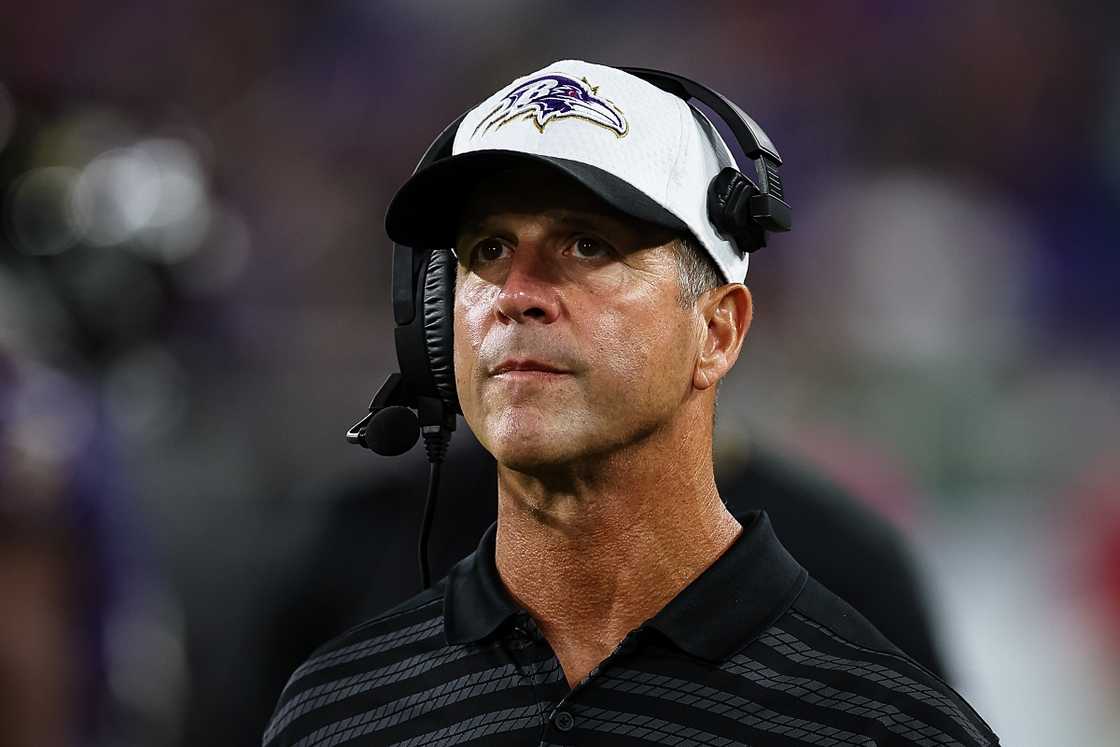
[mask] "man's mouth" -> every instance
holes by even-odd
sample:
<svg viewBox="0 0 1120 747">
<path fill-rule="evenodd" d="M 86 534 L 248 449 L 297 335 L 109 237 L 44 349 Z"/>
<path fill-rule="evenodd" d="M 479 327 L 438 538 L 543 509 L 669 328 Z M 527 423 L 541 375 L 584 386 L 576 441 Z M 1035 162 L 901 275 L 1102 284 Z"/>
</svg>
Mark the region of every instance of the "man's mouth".
<svg viewBox="0 0 1120 747">
<path fill-rule="evenodd" d="M 567 375 L 572 372 L 557 365 L 532 359 L 508 359 L 491 369 L 491 376 L 526 377 L 547 377 Z"/>
</svg>

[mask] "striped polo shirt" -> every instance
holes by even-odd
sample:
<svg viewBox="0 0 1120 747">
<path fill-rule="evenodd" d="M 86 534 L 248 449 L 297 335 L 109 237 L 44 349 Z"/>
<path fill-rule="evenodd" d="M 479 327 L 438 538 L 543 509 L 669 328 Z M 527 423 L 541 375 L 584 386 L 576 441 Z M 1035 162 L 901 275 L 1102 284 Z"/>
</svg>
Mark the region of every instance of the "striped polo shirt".
<svg viewBox="0 0 1120 747">
<path fill-rule="evenodd" d="M 742 518 L 744 530 L 728 550 L 653 617 L 634 630 L 575 687 L 569 687 L 557 658 L 531 617 L 509 598 L 495 567 L 495 525 L 485 533 L 476 551 L 462 560 L 435 586 L 319 648 L 290 678 L 263 738 L 265 747 L 332 747 L 336 745 L 769 745 L 960 745 L 990 747 L 999 739 L 958 694 L 891 644 L 861 615 L 814 580 L 778 542 L 763 511 Z"/>
</svg>

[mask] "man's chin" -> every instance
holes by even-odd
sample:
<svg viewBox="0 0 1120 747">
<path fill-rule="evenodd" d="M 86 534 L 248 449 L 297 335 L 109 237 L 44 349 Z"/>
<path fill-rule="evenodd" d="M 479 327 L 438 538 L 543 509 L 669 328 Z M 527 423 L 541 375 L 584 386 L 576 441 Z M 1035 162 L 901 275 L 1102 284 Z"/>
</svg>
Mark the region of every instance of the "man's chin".
<svg viewBox="0 0 1120 747">
<path fill-rule="evenodd" d="M 538 417 L 538 413 L 517 413 L 518 408 L 510 408 L 488 431 L 482 441 L 498 463 L 515 470 L 525 472 L 546 471 L 579 459 L 582 439 L 579 433 L 573 431 L 571 416 L 556 416 Z"/>
<path fill-rule="evenodd" d="M 571 403 L 554 400 L 531 403 L 502 402 L 500 406 L 489 407 L 487 412 L 479 418 L 469 418 L 468 421 L 479 440 L 500 464 L 519 471 L 534 471 L 560 466 L 579 459 L 588 446 L 587 419 L 582 408 Z"/>
<path fill-rule="evenodd" d="M 552 470 L 578 458 L 570 447 L 571 440 L 562 434 L 524 434 L 519 435 L 513 434 L 496 439 L 489 445 L 489 449 L 497 462 L 504 467 L 520 472 L 533 473 Z"/>
</svg>

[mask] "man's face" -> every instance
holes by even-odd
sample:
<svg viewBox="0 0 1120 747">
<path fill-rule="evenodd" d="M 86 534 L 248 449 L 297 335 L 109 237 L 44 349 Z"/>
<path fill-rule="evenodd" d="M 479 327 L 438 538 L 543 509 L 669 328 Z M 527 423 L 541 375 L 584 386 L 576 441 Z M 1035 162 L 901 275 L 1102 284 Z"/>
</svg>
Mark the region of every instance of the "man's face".
<svg viewBox="0 0 1120 747">
<path fill-rule="evenodd" d="M 607 454 L 651 434 L 672 418 L 691 391 L 694 362 L 705 333 L 705 323 L 699 311 L 681 308 L 673 234 L 618 213 L 577 183 L 542 168 L 527 168 L 499 173 L 475 190 L 466 204 L 456 244 L 459 261 L 454 316 L 454 349 L 456 382 L 464 416 L 480 441 L 502 464 L 524 471 L 571 463 L 582 458 Z"/>
</svg>

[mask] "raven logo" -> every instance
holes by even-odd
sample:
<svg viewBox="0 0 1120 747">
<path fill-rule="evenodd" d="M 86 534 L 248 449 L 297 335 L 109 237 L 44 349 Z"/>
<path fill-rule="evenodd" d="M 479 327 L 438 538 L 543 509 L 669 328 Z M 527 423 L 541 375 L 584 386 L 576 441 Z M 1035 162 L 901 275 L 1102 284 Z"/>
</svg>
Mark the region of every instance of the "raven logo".
<svg viewBox="0 0 1120 747">
<path fill-rule="evenodd" d="M 597 95 L 598 87 L 590 85 L 586 78 L 579 80 L 559 74 L 549 74 L 534 78 L 519 85 L 502 98 L 497 107 L 481 120 L 472 133 L 472 137 L 489 132 L 519 118 L 529 119 L 542 134 L 547 124 L 557 119 L 572 117 L 582 119 L 611 130 L 620 138 L 628 133 L 628 122 L 614 103 Z"/>
</svg>

